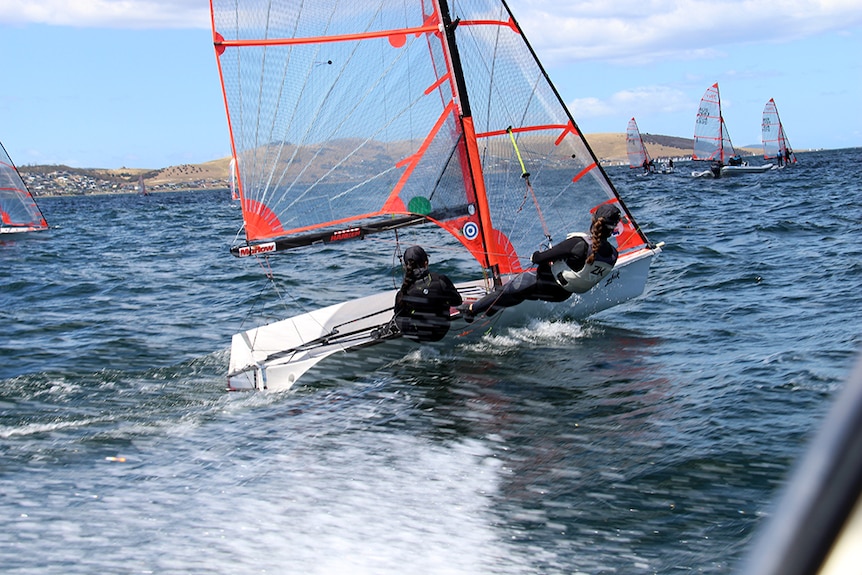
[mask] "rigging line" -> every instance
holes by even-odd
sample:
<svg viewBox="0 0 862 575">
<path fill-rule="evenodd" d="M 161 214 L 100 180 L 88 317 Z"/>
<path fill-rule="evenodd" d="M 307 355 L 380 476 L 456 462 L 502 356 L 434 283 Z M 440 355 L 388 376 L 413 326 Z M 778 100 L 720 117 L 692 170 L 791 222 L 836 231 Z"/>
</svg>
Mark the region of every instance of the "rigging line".
<svg viewBox="0 0 862 575">
<path fill-rule="evenodd" d="M 530 181 L 530 175 L 527 171 L 515 139 L 512 126 L 506 128 L 522 170 L 522 177 L 525 181 L 526 187 L 524 201 L 526 201 L 527 194 L 531 195 L 537 211 L 538 217 L 542 226 L 544 234 L 548 239 L 549 243 L 552 242 L 552 238 Z"/>
<path fill-rule="evenodd" d="M 403 274 L 404 271 L 403 254 L 401 250 L 399 232 L 397 228 L 394 230 L 395 240 L 395 245 L 393 255 L 393 266 L 392 281 L 394 289 L 398 289 L 398 286 L 395 278 L 396 278 L 394 261 L 397 256 L 397 258 Z"/>
</svg>

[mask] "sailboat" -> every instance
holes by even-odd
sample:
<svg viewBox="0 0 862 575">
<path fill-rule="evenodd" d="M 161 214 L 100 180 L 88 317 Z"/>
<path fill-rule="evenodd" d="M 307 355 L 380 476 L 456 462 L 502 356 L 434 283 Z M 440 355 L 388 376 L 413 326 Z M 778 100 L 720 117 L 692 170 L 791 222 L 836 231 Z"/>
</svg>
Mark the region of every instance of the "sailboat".
<svg viewBox="0 0 862 575">
<path fill-rule="evenodd" d="M 140 174 L 138 180 L 138 194 L 141 196 L 148 196 L 149 194 L 144 179 L 143 174 Z"/>
<path fill-rule="evenodd" d="M 229 183 L 231 194 L 231 200 L 234 201 L 239 200 L 239 196 L 237 187 L 236 176 L 236 158 L 232 157 L 229 163 Z"/>
<path fill-rule="evenodd" d="M 762 140 L 765 159 L 771 159 L 775 158 L 779 167 L 793 163 L 797 161 L 788 141 L 775 104 L 774 99 L 771 98 L 766 104 L 763 111 L 762 120 Z"/>
<path fill-rule="evenodd" d="M 631 168 L 644 168 L 644 173 L 652 173 L 650 166 L 654 164 L 645 146 L 634 117 L 628 123 L 626 134 L 626 147 L 628 160 Z"/>
<path fill-rule="evenodd" d="M 641 135 L 634 117 L 628 123 L 626 134 L 626 143 L 627 155 L 629 162 L 631 168 L 644 168 L 642 175 L 650 173 L 673 173 L 674 169 L 671 164 L 661 162 L 657 167 L 647 151 Z"/>
<path fill-rule="evenodd" d="M 692 160 L 711 161 L 712 165 L 710 169 L 699 172 L 693 172 L 691 176 L 700 177 L 723 177 L 740 174 L 759 173 L 772 169 L 773 164 L 766 164 L 758 166 L 752 166 L 742 160 L 734 149 L 722 115 L 718 82 L 707 89 L 701 100 L 696 119 Z"/>
<path fill-rule="evenodd" d="M 0 142 L 0 233 L 9 233 L 38 231 L 48 229 L 48 225 L 34 198 L 21 177 L 4 146 Z"/>
<path fill-rule="evenodd" d="M 603 204 L 616 205 L 624 215 L 614 234 L 620 257 L 612 273 L 590 291 L 557 304 L 530 300 L 494 315 L 494 327 L 560 312 L 580 318 L 638 297 L 645 287 L 651 260 L 662 248 L 651 243 L 631 215 L 555 89 L 503 0 L 369 0 L 358 3 L 318 0 L 301 4 L 287 0 L 210 0 L 213 39 L 236 167 L 245 240 L 230 249 L 234 255 L 268 260 L 287 250 L 349 249 L 353 241 L 385 233 L 397 246 L 399 230 L 420 226 L 425 248 L 451 245 L 473 263 L 472 279 L 455 283 L 466 302 L 475 300 L 531 266 L 529 255 L 574 231 L 588 230 L 591 211 Z M 388 345 L 399 336 L 389 330 L 396 290 L 392 289 L 313 310 L 238 333 L 232 337 L 227 389 L 285 390 L 331 354 Z M 453 332 L 469 326 L 452 308 Z M 373 248 L 374 242 L 356 242 L 355 255 Z"/>
</svg>

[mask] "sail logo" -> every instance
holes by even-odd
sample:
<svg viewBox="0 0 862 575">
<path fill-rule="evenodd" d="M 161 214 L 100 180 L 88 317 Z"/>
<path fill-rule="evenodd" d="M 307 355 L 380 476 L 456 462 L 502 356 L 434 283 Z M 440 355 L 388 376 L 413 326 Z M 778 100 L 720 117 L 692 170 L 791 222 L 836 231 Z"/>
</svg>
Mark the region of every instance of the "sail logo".
<svg viewBox="0 0 862 575">
<path fill-rule="evenodd" d="M 350 229 L 342 230 L 334 232 L 330 237 L 330 241 L 338 241 L 355 238 L 360 236 L 361 232 L 360 228 L 352 228 Z"/>
<path fill-rule="evenodd" d="M 462 229 L 462 232 L 468 240 L 473 240 L 477 238 L 479 233 L 479 229 L 475 222 L 467 222 Z"/>
<path fill-rule="evenodd" d="M 267 243 L 249 246 L 243 246 L 239 248 L 238 253 L 239 257 L 243 257 L 265 253 L 276 252 L 276 246 L 274 242 L 269 242 Z"/>
</svg>

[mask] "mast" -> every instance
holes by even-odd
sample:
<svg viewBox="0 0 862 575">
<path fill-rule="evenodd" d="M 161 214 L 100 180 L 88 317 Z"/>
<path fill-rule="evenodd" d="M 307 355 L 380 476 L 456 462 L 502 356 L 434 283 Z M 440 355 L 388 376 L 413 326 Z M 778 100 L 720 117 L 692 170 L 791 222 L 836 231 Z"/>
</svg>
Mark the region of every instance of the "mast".
<svg viewBox="0 0 862 575">
<path fill-rule="evenodd" d="M 477 142 L 465 79 L 455 35 L 459 21 L 452 22 L 447 0 L 437 0 L 445 37 L 445 45 L 455 83 L 456 102 L 467 155 L 467 165 L 469 173 L 464 175 L 470 180 L 475 192 L 485 258 L 484 267 L 491 270 L 494 284 L 498 286 L 501 282 L 499 268 L 499 250 L 496 243 L 489 235 L 493 227 L 490 217 L 490 212 Z"/>
<path fill-rule="evenodd" d="M 719 159 L 722 165 L 725 164 L 725 154 L 724 143 L 726 135 L 726 130 L 721 107 L 720 93 L 717 82 L 715 85 L 716 99 L 718 107 L 719 121 Z"/>
</svg>

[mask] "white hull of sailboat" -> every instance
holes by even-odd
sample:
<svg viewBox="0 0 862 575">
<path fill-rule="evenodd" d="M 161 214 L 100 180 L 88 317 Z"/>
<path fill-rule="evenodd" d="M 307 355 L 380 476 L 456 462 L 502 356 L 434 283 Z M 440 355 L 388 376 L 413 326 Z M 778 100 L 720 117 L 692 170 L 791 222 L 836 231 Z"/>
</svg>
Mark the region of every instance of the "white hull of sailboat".
<svg viewBox="0 0 862 575">
<path fill-rule="evenodd" d="M 40 231 L 47 229 L 43 227 L 31 226 L 0 226 L 0 234 L 5 234 L 20 233 Z"/>
<path fill-rule="evenodd" d="M 392 319 L 395 289 L 329 306 L 233 335 L 228 378 L 228 391 L 252 390 L 283 391 L 290 389 L 305 373 L 327 357 L 340 352 L 354 351 L 370 346 L 391 345 L 393 338 L 375 332 Z M 491 318 L 476 317 L 476 324 L 491 320 L 497 328 L 536 318 L 549 317 L 563 312 L 568 316 L 580 319 L 638 297 L 644 290 L 652 257 L 662 250 L 656 246 L 621 256 L 610 277 L 587 293 L 575 296 L 566 302 L 554 304 L 538 301 L 528 301 L 500 312 Z M 484 279 L 456 284 L 466 301 L 485 294 Z M 455 320 L 449 336 L 437 345 L 445 345 L 453 339 L 452 333 L 468 325 L 461 319 Z M 475 329 L 470 332 L 481 335 L 485 329 Z"/>
<path fill-rule="evenodd" d="M 722 176 L 729 176 L 753 173 L 762 173 L 770 170 L 773 168 L 773 164 L 766 164 L 758 166 L 745 165 L 743 166 L 723 166 L 721 169 Z"/>
<path fill-rule="evenodd" d="M 721 169 L 721 177 L 727 177 L 755 173 L 763 173 L 771 170 L 776 167 L 772 164 L 765 164 L 758 166 L 752 166 L 748 165 L 742 166 L 723 166 Z M 700 171 L 693 171 L 691 175 L 694 177 L 699 177 L 714 178 L 715 174 L 711 169 Z"/>
</svg>

